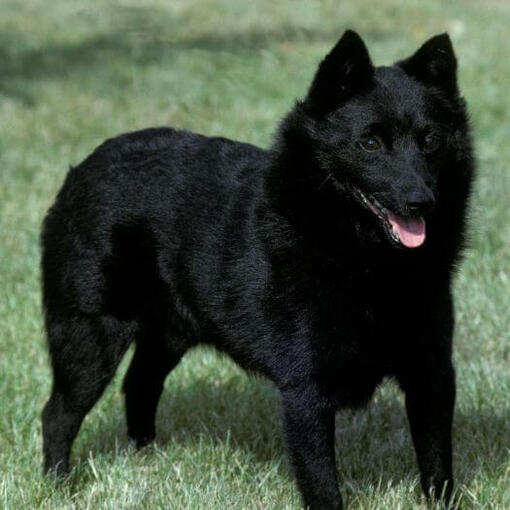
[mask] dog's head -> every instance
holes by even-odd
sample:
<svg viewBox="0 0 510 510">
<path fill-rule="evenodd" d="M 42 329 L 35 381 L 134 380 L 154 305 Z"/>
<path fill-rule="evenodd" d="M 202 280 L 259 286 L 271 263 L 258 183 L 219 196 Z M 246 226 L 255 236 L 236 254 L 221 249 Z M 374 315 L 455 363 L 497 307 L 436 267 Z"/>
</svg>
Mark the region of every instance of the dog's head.
<svg viewBox="0 0 510 510">
<path fill-rule="evenodd" d="M 395 246 L 414 248 L 422 246 L 427 238 L 428 218 L 433 218 L 441 201 L 449 200 L 443 194 L 456 193 L 448 188 L 461 185 L 453 183 L 452 175 L 466 168 L 458 163 L 470 158 L 470 147 L 467 118 L 464 103 L 457 89 L 456 60 L 450 38 L 445 34 L 431 38 L 410 57 L 390 67 L 374 67 L 364 43 L 354 31 L 347 31 L 320 64 L 306 98 L 298 104 L 284 125 L 288 135 L 287 140 L 298 152 L 311 154 L 311 171 L 353 203 L 366 234 L 377 240 Z M 466 181 L 462 200 L 466 201 L 469 185 Z M 454 178 L 469 180 L 468 176 L 458 175 Z"/>
</svg>

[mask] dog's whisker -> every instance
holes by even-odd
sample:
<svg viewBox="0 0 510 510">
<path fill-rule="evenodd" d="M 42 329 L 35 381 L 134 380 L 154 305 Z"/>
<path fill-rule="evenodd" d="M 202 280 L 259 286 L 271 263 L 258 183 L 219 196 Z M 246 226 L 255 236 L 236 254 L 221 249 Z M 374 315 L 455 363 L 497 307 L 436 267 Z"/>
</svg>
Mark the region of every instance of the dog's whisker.
<svg viewBox="0 0 510 510">
<path fill-rule="evenodd" d="M 333 175 L 330 173 L 328 173 L 328 175 L 326 177 L 318 187 L 318 191 L 320 191 L 325 184 L 330 180 L 333 179 Z"/>
</svg>

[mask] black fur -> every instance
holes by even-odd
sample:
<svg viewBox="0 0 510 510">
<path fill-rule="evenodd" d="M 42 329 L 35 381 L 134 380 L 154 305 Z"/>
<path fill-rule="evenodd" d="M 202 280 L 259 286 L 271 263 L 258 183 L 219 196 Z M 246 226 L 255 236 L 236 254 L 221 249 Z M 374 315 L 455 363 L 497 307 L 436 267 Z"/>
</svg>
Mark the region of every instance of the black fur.
<svg viewBox="0 0 510 510">
<path fill-rule="evenodd" d="M 154 417 L 165 377 L 189 348 L 201 343 L 212 344 L 246 368 L 260 373 L 272 380 L 281 392 L 285 435 L 289 455 L 305 505 L 311 508 L 341 509 L 334 456 L 334 416 L 337 408 L 365 404 L 385 376 L 395 377 L 403 390 L 424 491 L 436 495 L 452 492 L 451 429 L 455 390 L 451 353 L 453 323 L 451 276 L 463 244 L 466 210 L 474 169 L 465 105 L 457 90 L 455 56 L 447 34 L 432 38 L 411 57 L 390 67 L 373 67 L 360 36 L 349 30 L 321 64 L 308 94 L 282 122 L 271 151 L 221 138 L 212 138 L 168 128 L 149 129 L 108 140 L 70 172 L 44 223 L 42 267 L 46 325 L 54 376 L 53 391 L 43 413 L 45 470 L 68 472 L 70 448 L 83 419 L 101 395 L 130 343 L 136 341 L 136 351 L 124 383 L 129 436 L 141 446 L 155 438 Z M 407 248 L 396 240 L 362 197 L 366 197 L 405 219 L 424 217 L 427 237 L 421 247 Z"/>
</svg>

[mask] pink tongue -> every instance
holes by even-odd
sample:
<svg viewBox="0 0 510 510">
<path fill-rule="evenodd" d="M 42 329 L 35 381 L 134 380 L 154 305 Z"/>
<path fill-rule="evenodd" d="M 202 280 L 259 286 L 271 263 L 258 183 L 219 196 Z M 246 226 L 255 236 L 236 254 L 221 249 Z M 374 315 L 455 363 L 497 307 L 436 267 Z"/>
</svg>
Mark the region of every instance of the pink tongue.
<svg viewBox="0 0 510 510">
<path fill-rule="evenodd" d="M 421 246 L 425 240 L 426 235 L 425 228 L 425 222 L 422 217 L 416 218 L 404 218 L 396 215 L 390 211 L 387 211 L 387 217 L 397 234 L 401 243 L 408 248 L 415 248 Z"/>
</svg>

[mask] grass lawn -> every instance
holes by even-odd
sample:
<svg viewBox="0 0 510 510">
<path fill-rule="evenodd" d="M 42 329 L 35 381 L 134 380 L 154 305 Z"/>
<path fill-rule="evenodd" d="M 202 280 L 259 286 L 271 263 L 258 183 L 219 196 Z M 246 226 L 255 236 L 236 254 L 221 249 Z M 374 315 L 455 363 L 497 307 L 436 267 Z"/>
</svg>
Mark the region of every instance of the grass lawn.
<svg viewBox="0 0 510 510">
<path fill-rule="evenodd" d="M 120 384 L 127 365 L 127 358 L 102 399 L 86 419 L 74 446 L 72 461 L 75 468 L 68 482 L 59 488 L 41 477 L 40 412 L 50 390 L 50 373 L 42 328 L 40 305 L 38 235 L 41 221 L 70 164 L 78 164 L 104 137 L 152 125 L 171 125 L 213 135 L 221 135 L 267 146 L 279 120 L 297 97 L 303 96 L 318 60 L 328 51 L 346 27 L 357 29 L 367 41 L 376 63 L 389 63 L 410 53 L 429 36 L 446 30 L 451 34 L 460 62 L 460 84 L 470 105 L 480 170 L 473 204 L 471 245 L 456 281 L 458 403 L 455 424 L 455 473 L 463 509 L 510 509 L 510 177 L 510 98 L 509 3 L 505 0 L 412 1 L 378 0 L 349 2 L 292 0 L 241 2 L 233 0 L 123 0 L 87 1 L 1 0 L 0 13 L 0 508 L 10 509 L 118 509 L 133 508 L 284 509 L 299 508 L 299 497 L 284 457 L 277 394 L 268 382 L 244 375 L 233 363 L 206 349 L 190 353 L 168 379 L 159 410 L 157 444 L 137 454 L 127 442 Z M 401 396 L 392 384 L 384 384 L 369 407 L 357 413 L 340 413 L 337 420 L 337 443 L 342 491 L 350 509 L 399 509 L 426 508 L 417 485 L 417 472 Z"/>
</svg>

